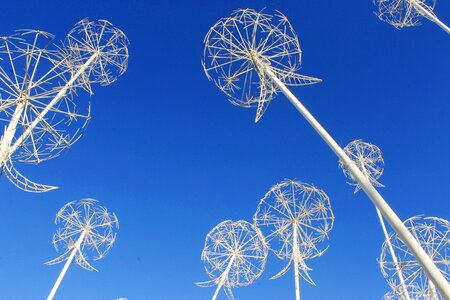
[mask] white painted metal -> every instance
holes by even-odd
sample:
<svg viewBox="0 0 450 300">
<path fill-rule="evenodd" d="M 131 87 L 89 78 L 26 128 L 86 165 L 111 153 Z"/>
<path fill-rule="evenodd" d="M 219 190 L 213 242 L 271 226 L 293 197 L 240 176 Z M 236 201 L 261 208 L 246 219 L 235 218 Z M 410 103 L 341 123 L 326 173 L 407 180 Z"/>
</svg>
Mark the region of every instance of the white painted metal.
<svg viewBox="0 0 450 300">
<path fill-rule="evenodd" d="M 227 267 L 222 275 L 219 283 L 212 298 L 212 300 L 216 300 L 216 299 L 218 296 L 219 292 L 224 284 L 228 277 L 229 272 L 232 266 L 236 256 L 234 255 L 232 255 L 228 264 Z"/>
<path fill-rule="evenodd" d="M 300 252 L 299 250 L 298 241 L 297 225 L 298 224 L 294 223 L 292 224 L 293 228 L 293 251 L 292 256 L 293 254 L 294 268 L 295 289 L 296 300 L 300 300 L 300 286 L 299 265 L 299 261 L 300 257 L 298 257 Z"/>
<path fill-rule="evenodd" d="M 410 295 L 409 294 L 406 283 L 405 282 L 403 272 L 400 267 L 396 254 L 389 237 L 383 217 L 380 211 L 376 208 L 377 213 L 383 232 L 385 237 L 385 241 L 387 244 L 389 248 L 390 254 L 395 266 L 398 275 L 402 290 L 402 297 L 406 300 L 412 300 Z"/>
<path fill-rule="evenodd" d="M 384 169 L 384 160 L 382 156 L 381 150 L 378 146 L 359 140 L 354 140 L 347 145 L 343 150 L 361 171 L 374 187 L 385 187 L 377 180 L 382 176 Z M 400 283 L 400 288 L 402 291 L 399 296 L 403 300 L 412 300 L 405 282 L 402 270 L 398 262 L 396 253 L 390 239 L 384 220 L 380 211 L 376 209 L 379 220 L 385 237 L 385 241 L 388 246 L 389 252 L 393 260 Z M 362 189 L 345 167 L 341 162 L 340 165 L 341 169 L 342 167 L 344 174 L 352 181 L 348 183 L 356 186 L 355 193 Z"/>
<path fill-rule="evenodd" d="M 52 265 L 66 262 L 47 300 L 51 300 L 54 296 L 71 263 L 74 262 L 84 269 L 91 271 L 97 271 L 94 267 L 90 265 L 89 259 L 96 260 L 102 259 L 109 251 L 114 244 L 116 239 L 116 231 L 119 226 L 118 220 L 115 214 L 108 211 L 105 207 L 98 205 L 97 201 L 93 199 L 83 199 L 75 201 L 69 202 L 60 209 L 56 216 L 55 223 L 60 226 L 53 236 L 53 244 L 56 250 L 64 250 L 64 253 L 52 260 L 45 263 L 47 265 Z M 74 246 L 72 243 L 73 240 L 77 240 Z"/>
<path fill-rule="evenodd" d="M 86 235 L 86 231 L 83 231 L 77 241 L 70 255 L 63 268 L 54 285 L 48 297 L 47 296 L 47 300 L 52 300 L 54 297 L 65 275 L 75 256 L 76 252 L 80 250 L 80 246 L 82 243 Z"/>
<path fill-rule="evenodd" d="M 449 34 L 450 34 L 450 28 L 427 9 L 424 8 L 419 1 L 415 0 L 409 0 L 412 6 L 422 15 L 436 24 Z"/>
<path fill-rule="evenodd" d="M 0 153 L 0 164 L 1 166 L 9 157 L 12 153 L 14 153 L 17 149 L 29 136 L 31 134 L 38 123 L 43 121 L 45 116 L 50 110 L 54 106 L 58 103 L 58 101 L 66 95 L 67 91 L 71 88 L 73 84 L 86 70 L 95 60 L 98 56 L 98 53 L 94 53 L 86 62 L 72 77 L 53 99 L 45 108 L 34 121 L 31 126 L 29 126 L 15 142 L 8 152 L 4 153 L 8 155 L 3 155 Z M 15 131 L 15 127 L 14 126 L 14 130 L 13 135 Z"/>
<path fill-rule="evenodd" d="M 447 33 L 450 34 L 450 28 L 437 17 L 433 11 L 437 0 L 373 0 L 373 1 L 377 7 L 376 15 L 382 20 L 392 25 L 397 28 L 410 27 L 416 26 L 421 24 L 421 19 L 424 17 L 433 22 L 441 28 Z"/>
<path fill-rule="evenodd" d="M 313 286 L 315 284 L 308 272 L 312 269 L 307 266 L 307 261 L 322 256 L 328 248 L 324 243 L 328 238 L 334 223 L 334 217 L 329 198 L 324 191 L 314 186 L 295 180 L 286 179 L 274 185 L 270 189 L 261 200 L 253 217 L 254 224 L 263 232 L 271 250 L 278 258 L 288 262 L 284 268 L 270 279 L 276 279 L 286 274 L 292 265 L 294 269 L 294 278 L 296 299 L 300 300 L 300 276 Z"/>
<path fill-rule="evenodd" d="M 232 292 L 232 288 L 251 285 L 263 273 L 267 257 L 268 248 L 264 237 L 258 228 L 245 221 L 234 221 L 228 220 L 220 223 L 211 230 L 207 235 L 201 257 L 205 265 L 205 270 L 211 279 L 208 281 L 195 283 L 201 287 L 206 287 L 217 286 L 214 294 L 212 298 L 214 300 L 218 297 L 220 290 L 224 290 L 229 299 L 234 299 Z"/>
<path fill-rule="evenodd" d="M 305 118 L 339 158 L 347 167 L 349 171 L 376 207 L 407 246 L 423 268 L 429 278 L 436 286 L 444 297 L 450 300 L 450 285 L 436 266 L 417 241 L 407 229 L 400 219 L 391 208 L 370 182 L 323 127 L 297 98 L 275 74 L 271 71 L 270 66 L 266 66 L 258 57 L 253 57 L 258 64 L 281 91 L 296 108 Z"/>
<path fill-rule="evenodd" d="M 104 19 L 94 22 L 84 18 L 69 32 L 62 46 L 50 49 L 52 34 L 37 30 L 26 30 L 0 40 L 0 62 L 6 62 L 7 66 L 0 65 L 0 90 L 3 96 L 0 100 L 0 122 L 5 125 L 4 133 L 0 140 L 0 167 L 10 181 L 20 189 L 30 192 L 44 192 L 57 188 L 32 182 L 18 172 L 13 166 L 14 162 L 38 163 L 56 157 L 62 151 L 68 148 L 80 138 L 82 131 L 90 119 L 90 104 L 86 113 L 80 113 L 80 105 L 76 105 L 73 99 L 77 89 L 82 88 L 92 93 L 91 84 L 96 83 L 104 86 L 113 82 L 126 71 L 128 63 L 128 40 L 123 32 Z"/>
</svg>

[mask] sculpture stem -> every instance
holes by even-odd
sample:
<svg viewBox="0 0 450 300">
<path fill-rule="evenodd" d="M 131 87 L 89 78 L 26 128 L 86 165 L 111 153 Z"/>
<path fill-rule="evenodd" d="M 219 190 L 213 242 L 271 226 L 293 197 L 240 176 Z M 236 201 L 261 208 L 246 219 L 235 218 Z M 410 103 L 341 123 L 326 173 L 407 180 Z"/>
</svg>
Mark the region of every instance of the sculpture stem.
<svg viewBox="0 0 450 300">
<path fill-rule="evenodd" d="M 212 298 L 212 300 L 216 300 L 220 290 L 224 284 L 228 276 L 228 274 L 230 270 L 235 259 L 235 255 L 233 255 L 230 260 L 227 266 L 227 267 L 221 276 L 220 281 Z"/>
<path fill-rule="evenodd" d="M 353 178 L 355 179 L 376 207 L 381 213 L 415 257 L 429 278 L 435 285 L 446 300 L 450 300 L 450 285 L 441 272 L 424 250 L 419 243 L 409 231 L 397 215 L 350 158 L 324 128 L 286 86 L 274 73 L 269 66 L 265 65 L 259 58 L 254 58 L 267 75 L 303 116 L 333 151 L 348 169 Z"/>
<path fill-rule="evenodd" d="M 423 16 L 430 20 L 436 24 L 449 34 L 450 34 L 450 28 L 440 20 L 432 13 L 428 10 L 423 7 L 417 0 L 409 0 L 412 6 Z"/>
<path fill-rule="evenodd" d="M 48 297 L 47 296 L 47 300 L 52 300 L 58 289 L 60 284 L 62 281 L 67 271 L 75 256 L 76 252 L 80 250 L 80 247 L 84 239 L 86 234 L 86 230 L 83 230 L 74 247 L 60 274 L 57 279 Z"/>
</svg>

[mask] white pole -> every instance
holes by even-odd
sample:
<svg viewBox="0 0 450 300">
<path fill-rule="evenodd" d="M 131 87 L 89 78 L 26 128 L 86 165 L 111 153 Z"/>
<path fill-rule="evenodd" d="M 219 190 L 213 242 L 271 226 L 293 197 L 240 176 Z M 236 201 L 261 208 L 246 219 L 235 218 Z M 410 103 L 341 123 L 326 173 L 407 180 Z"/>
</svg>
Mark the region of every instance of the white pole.
<svg viewBox="0 0 450 300">
<path fill-rule="evenodd" d="M 403 294 L 402 298 L 406 300 L 411 300 L 406 284 L 404 280 L 403 272 L 399 265 L 398 261 L 388 233 L 385 224 L 384 220 L 381 213 L 378 209 L 376 209 L 382 228 L 383 232 L 385 236 L 387 245 L 388 245 L 391 256 L 401 284 L 403 292 L 402 294 Z"/>
<path fill-rule="evenodd" d="M 68 90 L 78 78 L 89 66 L 97 57 L 100 53 L 96 52 L 85 63 L 71 78 L 52 100 L 41 112 L 33 122 L 22 134 L 15 142 L 10 148 L 11 141 L 15 133 L 18 120 L 23 110 L 23 104 L 19 104 L 16 108 L 15 113 L 13 117 L 5 135 L 2 140 L 0 151 L 0 166 L 2 166 L 17 149 L 22 143 L 32 132 L 37 125 L 41 121 L 54 105 L 56 105 L 61 98 L 64 97 Z"/>
<path fill-rule="evenodd" d="M 265 65 L 258 57 L 254 57 L 255 61 L 261 66 L 266 73 L 289 100 L 304 117 L 329 146 L 348 169 L 352 176 L 359 184 L 369 198 L 380 211 L 396 233 L 409 249 L 418 261 L 429 278 L 439 290 L 446 300 L 450 300 L 450 285 L 431 259 L 392 209 L 350 158 L 346 154 L 343 150 L 305 107 L 292 93 L 278 77 L 271 71 L 270 67 Z"/>
<path fill-rule="evenodd" d="M 51 300 L 54 298 L 55 294 L 67 271 L 71 263 L 75 256 L 76 252 L 80 250 L 81 243 L 82 243 L 87 232 L 83 230 L 72 251 L 62 270 L 53 287 L 48 297 L 47 296 L 47 300 Z"/>
<path fill-rule="evenodd" d="M 299 269 L 298 262 L 299 264 L 298 258 L 299 260 L 299 249 L 297 237 L 297 225 L 295 221 L 292 225 L 293 225 L 293 253 L 292 253 L 294 261 L 295 282 L 295 290 L 296 300 L 300 300 L 300 286 Z"/>
<path fill-rule="evenodd" d="M 431 295 L 430 299 L 433 300 L 439 300 L 438 296 L 437 295 L 436 287 L 434 285 L 430 280 L 429 283 L 429 294 Z"/>
<path fill-rule="evenodd" d="M 388 233 L 386 227 L 383 217 L 381 213 L 378 208 L 376 208 L 377 214 L 384 234 L 386 243 L 387 243 L 389 250 L 391 256 L 396 270 L 400 281 L 401 287 L 403 291 L 401 298 L 405 300 L 411 300 L 410 296 L 409 295 L 407 287 L 404 280 L 403 272 L 399 265 L 398 260 L 396 256 L 395 251 L 393 247 Z M 367 171 L 364 164 L 362 162 L 361 166 L 363 174 L 367 176 Z"/>
<path fill-rule="evenodd" d="M 224 272 L 221 276 L 221 277 L 220 281 L 212 298 L 212 300 L 216 300 L 220 290 L 224 284 L 228 276 L 228 274 L 231 268 L 235 258 L 235 255 L 233 255 L 230 260 Z"/>
<path fill-rule="evenodd" d="M 419 13 L 433 22 L 439 26 L 445 31 L 449 34 L 450 34 L 450 28 L 440 20 L 432 13 L 426 9 L 419 3 L 418 4 L 417 0 L 409 0 L 412 5 L 417 9 Z"/>
</svg>

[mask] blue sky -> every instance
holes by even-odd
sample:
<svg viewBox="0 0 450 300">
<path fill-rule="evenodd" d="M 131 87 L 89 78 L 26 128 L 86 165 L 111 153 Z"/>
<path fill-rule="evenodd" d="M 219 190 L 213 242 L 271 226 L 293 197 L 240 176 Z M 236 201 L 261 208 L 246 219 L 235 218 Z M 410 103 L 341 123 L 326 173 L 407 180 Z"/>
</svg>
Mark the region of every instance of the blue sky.
<svg viewBox="0 0 450 300">
<path fill-rule="evenodd" d="M 94 88 L 95 95 L 91 98 L 93 119 L 83 138 L 61 157 L 40 165 L 23 168 L 29 177 L 43 183 L 59 185 L 59 190 L 40 195 L 28 194 L 15 189 L 4 177 L 0 178 L 2 208 L 0 212 L 0 299 L 42 299 L 47 296 L 62 267 L 41 264 L 57 256 L 51 244 L 54 215 L 65 202 L 86 197 L 96 198 L 118 215 L 121 226 L 116 244 L 107 257 L 92 264 L 101 272 L 92 274 L 73 264 L 57 293 L 57 299 L 111 299 L 188 300 L 209 299 L 215 290 L 198 288 L 193 282 L 208 280 L 200 258 L 205 236 L 210 229 L 223 220 L 251 219 L 259 200 L 272 185 L 285 178 L 296 178 L 324 189 L 330 197 L 336 218 L 328 253 L 310 264 L 317 288 L 301 282 L 302 299 L 380 299 L 389 288 L 379 270 L 377 262 L 383 238 L 374 207 L 361 192 L 355 196 L 338 166 L 337 158 L 281 94 L 272 104 L 260 123 L 254 124 L 254 111 L 237 108 L 205 77 L 200 63 L 204 35 L 217 20 L 239 7 L 278 9 L 288 17 L 296 30 L 303 50 L 303 73 L 324 79 L 319 85 L 292 89 L 342 146 L 358 138 L 377 144 L 383 151 L 386 164 L 385 174 L 380 181 L 387 186 L 380 191 L 403 220 L 419 213 L 449 219 L 450 135 L 450 38 L 428 20 L 420 27 L 400 31 L 376 19 L 371 1 L 201 1 L 74 1 L 65 3 L 44 0 L 3 2 L 0 35 L 11 35 L 15 29 L 32 28 L 48 31 L 62 39 L 75 22 L 85 17 L 109 20 L 125 32 L 131 41 L 129 71 L 111 86 Z M 275 281 L 268 280 L 284 266 L 271 254 L 264 274 L 253 286 L 235 289 L 236 299 L 294 299 L 293 271 Z M 450 22 L 450 2 L 439 0 L 435 12 L 445 21 Z"/>
</svg>

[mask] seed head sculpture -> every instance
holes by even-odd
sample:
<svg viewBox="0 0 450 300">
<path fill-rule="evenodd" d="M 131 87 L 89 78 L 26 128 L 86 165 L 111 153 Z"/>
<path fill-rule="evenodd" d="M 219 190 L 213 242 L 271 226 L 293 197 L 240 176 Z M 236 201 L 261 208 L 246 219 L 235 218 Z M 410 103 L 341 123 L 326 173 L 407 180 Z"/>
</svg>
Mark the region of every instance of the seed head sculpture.
<svg viewBox="0 0 450 300">
<path fill-rule="evenodd" d="M 369 180 L 325 129 L 289 89 L 288 84 L 301 85 L 319 82 L 319 79 L 304 76 L 293 73 L 298 69 L 301 58 L 301 53 L 298 47 L 298 39 L 286 17 L 278 13 L 274 16 L 256 11 L 252 9 L 238 9 L 230 17 L 219 20 L 209 31 L 206 36 L 203 64 L 207 77 L 215 82 L 218 87 L 230 98 L 232 103 L 246 107 L 258 105 L 256 120 L 260 118 L 265 111 L 270 100 L 275 96 L 275 92 L 282 92 L 327 144 L 338 157 L 344 167 L 378 209 L 394 230 L 398 233 L 437 287 L 450 300 L 450 285 L 397 215 L 375 188 Z M 278 58 L 286 59 L 280 62 Z"/>
<path fill-rule="evenodd" d="M 395 283 L 390 283 L 392 290 L 384 295 L 383 300 L 403 300 L 407 299 L 418 300 L 432 300 L 424 289 L 416 284 L 408 285 L 406 291 L 408 293 L 405 293 L 403 288 L 400 286 L 395 285 Z"/>
<path fill-rule="evenodd" d="M 261 118 L 273 96 L 277 92 L 277 88 L 267 76 L 259 64 L 259 60 L 272 67 L 273 72 L 287 85 L 306 85 L 320 82 L 320 79 L 296 74 L 301 65 L 301 51 L 298 39 L 291 25 L 285 16 L 279 13 L 273 16 L 250 9 L 238 9 L 232 13 L 231 17 L 221 19 L 210 29 L 205 39 L 205 45 L 202 63 L 207 76 L 227 95 L 233 104 L 243 107 L 257 107 L 256 122 Z"/>
<path fill-rule="evenodd" d="M 378 182 L 378 180 L 383 173 L 384 169 L 384 162 L 380 148 L 375 145 L 368 143 L 364 142 L 361 140 L 355 140 L 348 144 L 344 149 L 344 151 L 350 159 L 352 159 L 354 163 L 371 183 L 374 187 L 385 187 Z M 355 186 L 355 193 L 359 191 L 361 187 L 358 182 L 354 179 L 349 171 L 346 167 L 344 163 L 340 162 L 340 166 L 344 172 L 345 176 L 351 180 L 348 184 Z"/>
<path fill-rule="evenodd" d="M 379 19 L 390 24 L 399 29 L 406 27 L 416 26 L 421 24 L 421 19 L 424 17 L 435 23 L 445 31 L 450 34 L 450 28 L 437 18 L 433 11 L 437 0 L 373 0 L 374 3 L 377 9 L 375 12 Z"/>
<path fill-rule="evenodd" d="M 234 299 L 232 291 L 233 287 L 246 286 L 252 284 L 263 272 L 265 266 L 267 255 L 267 246 L 264 238 L 259 229 L 245 221 L 223 221 L 210 231 L 207 236 L 202 254 L 202 260 L 205 264 L 205 271 L 212 280 L 196 284 L 201 287 L 208 287 L 218 285 L 212 299 L 216 299 L 221 288 L 225 287 L 226 296 L 230 299 Z"/>
<path fill-rule="evenodd" d="M 93 199 L 81 199 L 83 200 L 73 201 L 68 203 L 62 207 L 56 216 L 55 222 L 59 227 L 53 236 L 53 244 L 57 252 L 64 252 L 58 257 L 45 263 L 47 265 L 53 265 L 66 261 L 65 265 L 47 299 L 49 300 L 53 298 L 70 265 L 74 259 L 76 264 L 89 271 L 97 271 L 89 262 L 89 260 L 98 260 L 103 258 L 110 250 L 116 239 L 116 232 L 119 227 L 118 219 L 115 214 L 108 211 L 105 207 L 98 205 L 97 201 Z"/>
<path fill-rule="evenodd" d="M 261 200 L 254 216 L 254 225 L 261 229 L 267 240 L 270 248 L 278 258 L 289 261 L 284 269 L 270 279 L 275 279 L 285 274 L 293 263 L 294 267 L 296 292 L 296 300 L 300 299 L 300 290 L 299 273 L 308 282 L 315 285 L 308 273 L 311 269 L 307 266 L 306 261 L 323 255 L 328 247 L 322 249 L 321 244 L 326 240 L 333 226 L 334 218 L 329 199 L 325 192 L 313 186 L 298 181 L 286 180 L 271 188 Z"/>
<path fill-rule="evenodd" d="M 392 233 L 389 238 L 390 242 L 396 250 L 397 254 L 397 262 L 393 261 L 389 254 L 389 245 L 385 242 L 382 247 L 382 251 L 379 260 L 381 271 L 390 284 L 394 294 L 400 299 L 405 299 L 402 294 L 402 290 L 398 288 L 399 284 L 398 275 L 398 265 L 402 271 L 406 284 L 414 289 L 417 298 L 411 297 L 413 299 L 440 300 L 445 298 L 436 288 L 432 281 L 428 278 L 407 247 L 402 243 L 397 234 Z M 405 224 L 418 240 L 427 253 L 445 276 L 447 280 L 450 280 L 450 223 L 446 220 L 434 217 L 429 217 L 415 216 L 405 221 Z"/>
<path fill-rule="evenodd" d="M 350 142 L 344 149 L 344 152 L 351 158 L 353 162 L 369 181 L 373 186 L 380 187 L 385 187 L 377 181 L 383 173 L 384 169 L 384 162 L 380 148 L 375 145 L 358 140 Z M 389 235 L 382 215 L 379 209 L 376 208 L 377 213 L 388 247 L 390 251 L 390 255 L 393 261 L 397 261 L 397 259 L 394 247 L 390 244 Z M 408 300 L 414 299 L 409 294 L 409 290 L 407 284 L 405 283 L 402 271 L 397 264 L 397 273 L 399 281 L 399 285 L 398 288 L 402 290 L 403 299 Z M 356 186 L 355 193 L 361 188 L 357 181 L 355 181 L 345 165 L 341 160 L 340 165 L 345 175 L 352 181 L 348 184 Z"/>
<path fill-rule="evenodd" d="M 10 36 L 0 38 L 0 126 L 2 133 L 0 141 L 0 169 L 13 184 L 20 189 L 30 192 L 46 192 L 57 187 L 39 184 L 29 180 L 15 169 L 14 162 L 37 164 L 56 157 L 64 150 L 71 147 L 79 138 L 91 117 L 89 104 L 78 105 L 76 100 L 77 92 L 81 87 L 92 93 L 91 84 L 96 83 L 106 85 L 112 82 L 127 69 L 127 40 L 124 34 L 107 21 L 92 22 L 86 19 L 76 24 L 75 28 L 70 31 L 65 41 L 59 46 L 53 44 L 51 34 L 36 30 L 22 30 Z"/>
</svg>

